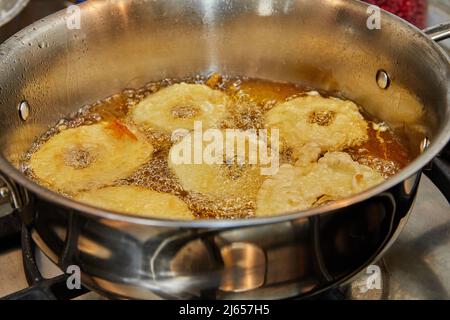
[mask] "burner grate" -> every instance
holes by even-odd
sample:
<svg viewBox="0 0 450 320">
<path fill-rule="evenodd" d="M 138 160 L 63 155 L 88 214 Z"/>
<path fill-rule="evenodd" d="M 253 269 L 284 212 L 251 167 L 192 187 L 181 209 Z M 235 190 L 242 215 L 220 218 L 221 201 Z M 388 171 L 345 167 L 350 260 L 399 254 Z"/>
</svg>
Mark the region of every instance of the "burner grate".
<svg viewBox="0 0 450 320">
<path fill-rule="evenodd" d="M 27 288 L 2 298 L 6 300 L 68 300 L 76 298 L 90 291 L 83 287 L 78 290 L 72 290 L 68 289 L 66 284 L 68 276 L 64 274 L 48 279 L 44 278 L 39 270 L 35 256 L 36 248 L 29 231 L 24 225 L 23 225 L 20 237 L 22 250 L 23 264 L 26 277 L 30 287 Z M 16 234 L 13 238 L 19 238 Z"/>
</svg>

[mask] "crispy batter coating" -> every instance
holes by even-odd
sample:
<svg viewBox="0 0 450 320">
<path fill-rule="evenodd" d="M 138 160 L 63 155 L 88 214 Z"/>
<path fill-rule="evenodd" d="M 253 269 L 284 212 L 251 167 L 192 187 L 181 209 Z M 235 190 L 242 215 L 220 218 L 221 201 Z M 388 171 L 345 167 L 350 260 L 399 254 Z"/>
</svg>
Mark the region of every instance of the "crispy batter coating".
<svg viewBox="0 0 450 320">
<path fill-rule="evenodd" d="M 328 201 L 337 200 L 363 191 L 371 187 L 384 181 L 383 176 L 376 171 L 370 168 L 352 160 L 349 154 L 342 152 L 331 152 L 324 155 L 317 163 L 312 162 L 308 165 L 298 167 L 287 164 L 283 165 L 275 176 L 271 177 L 265 181 L 259 191 L 257 198 L 257 203 L 256 216 L 269 216 L 303 210 L 316 206 Z"/>
<path fill-rule="evenodd" d="M 149 96 L 131 110 L 131 119 L 138 125 L 146 129 L 159 129 L 167 132 L 171 132 L 177 129 L 183 129 L 192 130 L 194 127 L 194 121 L 202 121 L 203 128 L 216 127 L 221 120 L 225 118 L 230 100 L 227 95 L 220 91 L 211 89 L 207 85 L 179 83 L 163 89 Z"/>
<path fill-rule="evenodd" d="M 124 125 L 116 121 L 114 122 L 104 122 L 97 124 L 67 129 L 53 136 L 38 149 L 31 157 L 29 164 L 36 178 L 53 190 L 71 195 L 80 191 L 100 187 L 112 183 L 116 180 L 127 177 L 143 164 L 152 158 L 153 146 L 134 133 Z"/>
<path fill-rule="evenodd" d="M 237 158 L 227 159 L 225 141 L 223 144 L 223 149 L 218 152 L 220 158 L 217 163 L 210 163 L 203 161 L 199 164 L 194 164 L 194 149 L 188 149 L 192 152 L 191 163 L 178 163 L 174 160 L 177 155 L 180 146 L 185 145 L 190 145 L 193 140 L 193 134 L 189 134 L 171 148 L 168 159 L 169 168 L 173 171 L 184 189 L 189 192 L 194 192 L 208 195 L 217 199 L 242 199 L 243 202 L 255 197 L 261 184 L 265 177 L 261 173 L 261 168 L 258 162 L 251 165 L 248 157 L 249 153 L 250 143 L 256 151 L 257 149 L 257 142 L 246 138 L 245 134 L 241 131 L 237 131 L 235 136 L 246 139 L 246 158 L 238 164 Z M 203 150 L 208 150 L 208 144 L 204 143 Z M 225 137 L 225 131 L 221 131 L 224 137 Z"/>
<path fill-rule="evenodd" d="M 277 105 L 266 113 L 265 118 L 265 125 L 269 128 L 278 128 L 280 131 L 280 137 L 286 145 L 294 150 L 294 154 L 307 143 L 315 143 L 320 146 L 322 153 L 330 151 L 339 151 L 360 144 L 368 139 L 367 130 L 367 124 L 357 107 L 353 102 L 334 98 L 325 98 L 319 95 L 305 95 Z"/>
<path fill-rule="evenodd" d="M 184 202 L 176 196 L 167 193 L 163 193 L 136 186 L 113 186 L 89 191 L 81 193 L 76 197 L 76 200 L 105 209 L 110 210 L 118 211 L 122 213 L 148 217 L 164 219 L 171 219 L 190 220 L 195 218 Z"/>
</svg>

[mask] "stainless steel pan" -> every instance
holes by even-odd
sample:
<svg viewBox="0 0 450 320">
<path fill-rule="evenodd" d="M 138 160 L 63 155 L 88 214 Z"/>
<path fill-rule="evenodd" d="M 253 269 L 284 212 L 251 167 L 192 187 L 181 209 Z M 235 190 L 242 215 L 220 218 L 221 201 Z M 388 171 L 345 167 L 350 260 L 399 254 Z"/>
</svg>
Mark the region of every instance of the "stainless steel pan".
<svg viewBox="0 0 450 320">
<path fill-rule="evenodd" d="M 0 46 L 0 165 L 3 201 L 19 212 L 39 247 L 63 269 L 74 263 L 81 267 L 83 284 L 110 297 L 145 298 L 152 292 L 173 298 L 280 298 L 311 295 L 347 280 L 384 253 L 396 238 L 406 221 L 414 201 L 421 171 L 446 144 L 450 136 L 450 59 L 434 41 L 449 35 L 449 25 L 429 31 L 431 37 L 389 13 L 381 13 L 381 30 L 367 29 L 367 3 L 347 0 L 203 0 L 108 1 L 90 1 L 81 6 L 81 29 L 68 28 L 78 12 L 59 12 L 25 29 Z M 211 71 L 301 83 L 333 92 L 340 92 L 364 106 L 373 115 L 387 122 L 408 141 L 408 147 L 417 157 L 408 167 L 384 183 L 361 194 L 317 208 L 293 214 L 261 219 L 220 221 L 168 221 L 122 215 L 98 209 L 67 199 L 28 180 L 17 168 L 20 156 L 36 138 L 59 119 L 87 104 L 129 87 L 139 87 L 149 81 L 169 77 L 182 77 Z"/>
</svg>

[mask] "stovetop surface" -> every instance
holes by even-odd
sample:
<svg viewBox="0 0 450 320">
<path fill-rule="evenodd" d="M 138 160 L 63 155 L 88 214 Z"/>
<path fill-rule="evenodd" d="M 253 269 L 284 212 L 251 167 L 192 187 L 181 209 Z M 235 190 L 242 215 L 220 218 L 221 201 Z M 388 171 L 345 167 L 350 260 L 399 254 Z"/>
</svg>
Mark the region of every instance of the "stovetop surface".
<svg viewBox="0 0 450 320">
<path fill-rule="evenodd" d="M 371 275 L 364 271 L 353 279 L 348 285 L 350 289 L 347 298 L 358 299 L 450 299 L 450 206 L 438 189 L 433 185 L 429 179 L 423 176 L 419 188 L 416 202 L 410 218 L 399 238 L 383 258 L 377 264 L 381 269 L 381 288 L 366 289 L 367 277 Z M 6 252 L 0 253 L 0 297 L 16 292 L 28 286 L 22 263 L 22 253 L 19 240 L 17 246 Z M 31 0 L 27 8 L 11 22 L 0 28 L 0 42 L 31 23 L 51 13 L 64 8 L 73 2 L 57 0 Z M 450 21 L 450 5 L 447 0 L 430 0 L 429 26 L 446 21 Z M 35 255 L 43 277 L 51 278 L 61 274 L 60 270 L 47 259 L 39 250 Z M 97 299 L 101 297 L 94 293 L 87 293 L 78 299 Z M 450 48 L 450 41 L 445 41 L 444 45 Z"/>
</svg>

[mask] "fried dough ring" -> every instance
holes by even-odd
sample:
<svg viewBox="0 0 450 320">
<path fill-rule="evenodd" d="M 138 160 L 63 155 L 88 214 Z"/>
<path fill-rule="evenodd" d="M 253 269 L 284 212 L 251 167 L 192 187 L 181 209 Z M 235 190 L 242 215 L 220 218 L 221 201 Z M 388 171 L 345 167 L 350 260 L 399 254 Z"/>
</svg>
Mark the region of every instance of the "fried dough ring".
<svg viewBox="0 0 450 320">
<path fill-rule="evenodd" d="M 132 109 L 131 116 L 132 121 L 142 128 L 149 129 L 159 129 L 167 132 L 171 132 L 177 129 L 183 129 L 192 130 L 194 127 L 194 121 L 201 121 L 203 128 L 215 127 L 225 117 L 230 100 L 226 94 L 220 91 L 211 89 L 207 85 L 179 83 L 163 89 L 149 96 Z"/>
<path fill-rule="evenodd" d="M 353 161 L 348 153 L 340 152 L 331 152 L 326 154 L 316 163 L 312 163 L 308 166 L 297 167 L 290 165 L 285 165 L 281 166 L 277 174 L 264 181 L 257 196 L 257 203 L 256 216 L 268 216 L 303 210 L 319 205 L 327 201 L 337 200 L 363 191 L 371 187 L 384 181 L 383 176 L 379 173 L 371 168 Z"/>
<path fill-rule="evenodd" d="M 154 191 L 143 187 L 133 186 L 113 186 L 85 192 L 79 194 L 75 199 L 82 202 L 108 210 L 112 210 L 127 214 L 165 219 L 191 220 L 195 218 L 184 201 L 171 194 Z"/>
<path fill-rule="evenodd" d="M 127 177 L 143 164 L 151 159 L 153 148 L 151 144 L 140 138 L 119 122 L 104 122 L 97 124 L 67 129 L 53 136 L 46 142 L 32 155 L 29 163 L 33 173 L 36 178 L 53 190 L 71 195 L 80 191 L 100 187 L 112 183 L 118 179 Z"/>
<path fill-rule="evenodd" d="M 265 118 L 265 124 L 269 129 L 278 128 L 280 131 L 280 137 L 288 147 L 293 148 L 294 157 L 306 143 L 315 143 L 319 145 L 322 153 L 330 151 L 339 151 L 349 147 L 358 145 L 368 139 L 367 128 L 367 123 L 360 113 L 356 104 L 350 101 L 346 101 L 335 98 L 325 98 L 319 95 L 306 95 L 277 105 L 266 113 Z"/>
<path fill-rule="evenodd" d="M 225 153 L 225 142 L 220 164 L 209 164 L 205 163 L 197 164 L 175 164 L 172 157 L 178 144 L 186 143 L 186 139 L 192 139 L 193 134 L 188 134 L 179 142 L 172 147 L 169 153 L 168 163 L 170 169 L 174 172 L 180 183 L 185 191 L 199 193 L 219 199 L 240 198 L 245 199 L 254 198 L 264 178 L 261 172 L 261 167 L 257 164 L 249 164 L 247 158 L 242 164 L 238 164 L 236 159 L 232 159 L 233 163 L 227 164 Z M 248 152 L 249 143 L 256 143 L 246 140 L 246 147 Z M 242 131 L 238 131 L 237 136 L 243 134 Z"/>
</svg>

